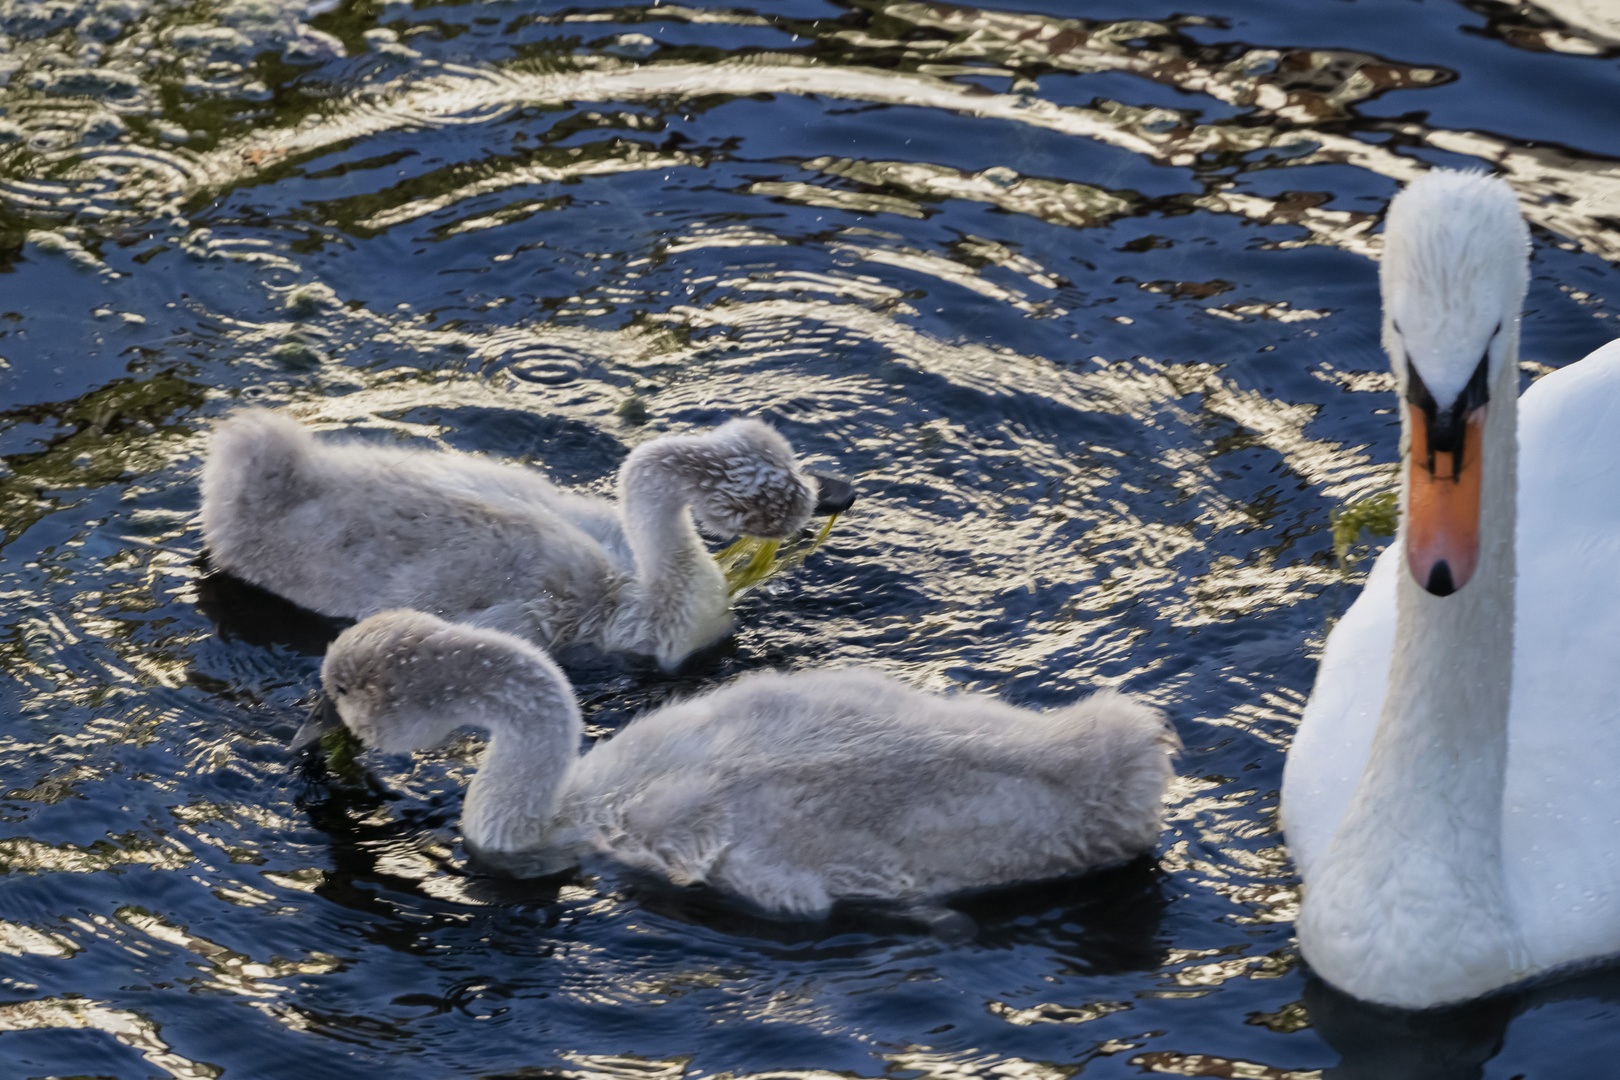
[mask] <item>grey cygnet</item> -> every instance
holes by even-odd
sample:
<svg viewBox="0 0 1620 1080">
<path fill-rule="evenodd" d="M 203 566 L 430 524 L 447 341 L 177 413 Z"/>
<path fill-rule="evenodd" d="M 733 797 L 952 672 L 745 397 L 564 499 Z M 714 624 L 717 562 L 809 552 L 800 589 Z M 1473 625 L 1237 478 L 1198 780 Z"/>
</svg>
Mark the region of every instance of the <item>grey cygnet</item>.
<svg viewBox="0 0 1620 1080">
<path fill-rule="evenodd" d="M 545 652 L 507 633 L 449 623 L 417 611 L 391 611 L 374 616 L 340 634 L 322 664 L 323 685 L 344 724 L 368 746 L 395 753 L 435 746 L 461 725 L 487 730 L 489 743 L 465 799 L 461 829 L 470 851 L 508 865 L 556 868 L 593 852 L 684 884 L 703 882 L 779 916 L 819 917 L 840 897 L 918 903 L 963 890 L 1076 874 L 1126 860 L 1151 847 L 1162 828 L 1163 799 L 1179 741 L 1158 709 L 1108 689 L 1065 708 L 1037 714 L 979 694 L 930 696 L 868 668 L 757 674 L 641 717 L 581 756 L 582 720 L 569 682 Z"/>
<path fill-rule="evenodd" d="M 816 504 L 817 486 L 799 467 L 787 440 L 759 420 L 734 420 L 708 433 L 664 436 L 635 448 L 618 475 L 619 503 L 565 492 L 533 470 L 468 454 L 425 451 L 321 440 L 289 416 L 249 409 L 221 423 L 210 442 L 202 477 L 202 529 L 214 563 L 227 571 L 324 615 L 356 619 L 403 606 L 513 633 L 550 648 L 578 642 L 612 651 L 651 655 L 666 669 L 725 635 L 732 625 L 726 583 L 693 523 L 722 536 L 789 537 L 803 528 Z"/>
</svg>

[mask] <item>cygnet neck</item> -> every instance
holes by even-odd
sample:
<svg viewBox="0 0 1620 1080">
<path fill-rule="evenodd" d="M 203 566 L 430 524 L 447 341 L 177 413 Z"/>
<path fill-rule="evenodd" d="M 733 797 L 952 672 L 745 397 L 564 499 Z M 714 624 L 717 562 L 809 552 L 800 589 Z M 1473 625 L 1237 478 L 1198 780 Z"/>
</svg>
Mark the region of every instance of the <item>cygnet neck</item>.
<svg viewBox="0 0 1620 1080">
<path fill-rule="evenodd" d="M 1503 877 L 1502 816 L 1514 643 L 1518 354 L 1516 326 L 1511 328 L 1486 414 L 1479 516 L 1479 559 L 1471 581 L 1449 596 L 1435 596 L 1418 584 L 1405 560 L 1398 571 L 1397 626 L 1384 706 L 1365 770 L 1329 850 L 1310 881 L 1298 932 L 1312 963 L 1329 981 L 1357 996 L 1413 1006 L 1472 997 L 1521 977 L 1528 962 L 1506 902 Z M 1402 529 L 1393 542 L 1404 557 L 1412 463 L 1410 417 L 1403 410 Z"/>
<path fill-rule="evenodd" d="M 682 631 L 725 620 L 726 593 L 724 576 L 700 537 L 688 507 L 692 498 L 689 458 L 697 448 L 691 439 L 660 439 L 637 448 L 623 466 L 619 484 L 626 537 L 635 560 L 636 580 L 626 596 L 624 617 L 648 627 L 647 651 L 657 653 L 658 647 L 682 637 Z"/>
<path fill-rule="evenodd" d="M 463 803 L 463 834 L 470 849 L 489 853 L 514 852 L 543 846 L 556 818 L 567 773 L 577 759 L 584 726 L 572 690 L 555 669 L 532 658 L 524 661 L 482 692 L 471 726 L 483 727 L 488 733 L 488 743 Z"/>
</svg>

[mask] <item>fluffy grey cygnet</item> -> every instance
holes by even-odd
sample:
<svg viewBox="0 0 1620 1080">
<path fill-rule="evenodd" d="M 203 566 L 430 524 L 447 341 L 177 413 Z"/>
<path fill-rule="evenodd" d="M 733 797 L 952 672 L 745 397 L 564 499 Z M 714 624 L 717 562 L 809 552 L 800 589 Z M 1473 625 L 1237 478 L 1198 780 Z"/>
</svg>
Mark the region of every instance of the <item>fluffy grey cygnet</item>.
<svg viewBox="0 0 1620 1080">
<path fill-rule="evenodd" d="M 966 889 L 1076 874 L 1127 859 L 1151 847 L 1162 827 L 1163 797 L 1179 742 L 1159 711 L 1118 692 L 1103 691 L 1066 708 L 1036 714 L 975 693 L 941 697 L 918 692 L 874 670 L 855 668 L 790 674 L 761 673 L 646 715 L 580 757 L 581 719 L 570 685 L 545 652 L 509 634 L 451 623 L 414 611 L 391 611 L 374 616 L 340 634 L 323 661 L 323 685 L 343 722 L 367 745 L 392 753 L 432 747 L 463 725 L 487 730 L 489 744 L 466 796 L 461 827 L 469 849 L 512 868 L 529 864 L 555 868 L 593 851 L 684 885 L 703 882 L 779 915 L 818 916 L 840 897 L 920 901 Z"/>
<path fill-rule="evenodd" d="M 203 534 L 216 566 L 324 615 L 357 618 L 405 606 L 516 634 L 551 648 L 575 642 L 655 657 L 666 669 L 727 633 L 731 624 L 725 579 L 698 535 L 692 517 L 718 536 L 790 537 L 804 526 L 816 503 L 816 488 L 799 468 L 787 440 L 762 422 L 737 419 L 705 434 L 663 436 L 633 450 L 618 474 L 619 503 L 564 492 L 533 470 L 469 455 L 320 440 L 291 417 L 250 409 L 221 423 L 211 439 L 201 481 Z"/>
</svg>

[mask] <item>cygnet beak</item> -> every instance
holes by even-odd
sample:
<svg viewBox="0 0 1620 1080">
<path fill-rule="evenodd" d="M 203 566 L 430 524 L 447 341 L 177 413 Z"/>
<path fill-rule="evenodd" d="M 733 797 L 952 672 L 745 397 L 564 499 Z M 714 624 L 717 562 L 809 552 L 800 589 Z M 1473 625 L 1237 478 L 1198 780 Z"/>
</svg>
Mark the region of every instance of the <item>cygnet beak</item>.
<svg viewBox="0 0 1620 1080">
<path fill-rule="evenodd" d="M 317 744 L 326 732 L 340 726 L 342 722 L 334 701 L 323 691 L 289 744 L 288 748 L 290 752 L 297 754 L 308 750 Z"/>
<path fill-rule="evenodd" d="M 807 475 L 818 484 L 818 501 L 812 512 L 813 516 L 826 516 L 845 513 L 856 499 L 856 490 L 851 482 L 844 478 L 807 470 Z"/>
</svg>

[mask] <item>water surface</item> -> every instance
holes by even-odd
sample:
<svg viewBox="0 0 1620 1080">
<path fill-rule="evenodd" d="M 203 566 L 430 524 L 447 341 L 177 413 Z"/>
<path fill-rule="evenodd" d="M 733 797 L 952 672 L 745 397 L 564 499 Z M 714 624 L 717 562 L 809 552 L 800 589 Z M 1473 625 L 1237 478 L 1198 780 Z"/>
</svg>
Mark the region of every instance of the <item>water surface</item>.
<svg viewBox="0 0 1620 1080">
<path fill-rule="evenodd" d="M 1298 888 L 1273 820 L 1282 763 L 1327 631 L 1360 586 L 1333 558 L 1330 514 L 1391 484 L 1398 434 L 1378 332 L 1375 262 L 1382 209 L 1399 184 L 1435 164 L 1492 168 L 1520 191 L 1536 242 L 1524 343 L 1526 381 L 1609 340 L 1620 250 L 1620 23 L 1589 3 L 1205 0 L 1193 9 L 1015 0 L 970 6 L 868 0 L 577 6 L 543 3 L 7 0 L 0 4 L 0 733 L 0 1051 L 16 1077 L 896 1077 L 1592 1077 L 1613 1071 L 1620 986 L 1604 974 L 1417 1021 L 1358 1007 L 1308 981 L 1291 939 Z M 813 464 L 858 476 L 863 500 L 806 565 L 745 597 L 734 641 L 675 678 L 604 662 L 571 666 L 594 737 L 667 699 L 759 667 L 866 662 L 930 690 L 980 689 L 1038 708 L 1118 685 L 1165 707 L 1186 743 L 1168 831 L 1151 858 L 1101 876 L 964 902 L 983 928 L 975 943 L 954 947 L 862 913 L 787 927 L 596 866 L 563 883 L 503 884 L 469 874 L 454 826 L 477 740 L 411 758 L 368 756 L 372 786 L 348 788 L 299 771 L 282 748 L 316 682 L 321 635 L 223 588 L 197 564 L 196 477 L 209 424 L 250 402 L 385 443 L 477 450 L 544 465 L 560 481 L 600 493 L 638 442 L 745 414 L 769 418 Z"/>
</svg>

